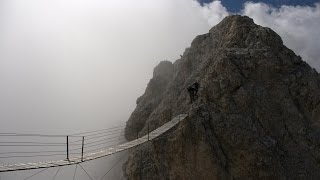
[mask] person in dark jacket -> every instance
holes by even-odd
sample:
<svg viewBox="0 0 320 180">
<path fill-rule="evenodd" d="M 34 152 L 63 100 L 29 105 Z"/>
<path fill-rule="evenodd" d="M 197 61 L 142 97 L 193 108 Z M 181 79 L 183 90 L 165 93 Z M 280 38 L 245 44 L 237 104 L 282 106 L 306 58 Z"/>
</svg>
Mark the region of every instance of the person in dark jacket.
<svg viewBox="0 0 320 180">
<path fill-rule="evenodd" d="M 197 94 L 200 86 L 201 85 L 197 82 L 195 82 L 195 83 L 188 87 L 187 90 L 188 90 L 191 102 L 192 104 L 198 96 Z"/>
</svg>

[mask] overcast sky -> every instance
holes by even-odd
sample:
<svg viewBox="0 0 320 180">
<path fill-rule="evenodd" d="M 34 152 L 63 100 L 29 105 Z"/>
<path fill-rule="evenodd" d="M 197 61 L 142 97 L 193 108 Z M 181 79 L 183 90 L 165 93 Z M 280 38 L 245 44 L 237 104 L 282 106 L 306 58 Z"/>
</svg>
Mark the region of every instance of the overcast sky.
<svg viewBox="0 0 320 180">
<path fill-rule="evenodd" d="M 101 128 L 120 121 L 125 122 L 134 108 L 136 98 L 142 95 L 147 84 L 152 75 L 153 68 L 162 60 L 176 60 L 196 35 L 203 34 L 229 14 L 228 10 L 218 1 L 202 6 L 198 2 L 191 0 L 81 0 L 0 0 L 0 112 L 1 132 L 28 132 L 63 133 Z M 320 35 L 320 7 L 318 3 L 314 7 L 292 6 L 284 6 L 275 8 L 259 3 L 247 3 L 240 13 L 251 16 L 257 24 L 273 28 L 283 39 L 286 45 L 291 48 L 319 71 Z"/>
</svg>

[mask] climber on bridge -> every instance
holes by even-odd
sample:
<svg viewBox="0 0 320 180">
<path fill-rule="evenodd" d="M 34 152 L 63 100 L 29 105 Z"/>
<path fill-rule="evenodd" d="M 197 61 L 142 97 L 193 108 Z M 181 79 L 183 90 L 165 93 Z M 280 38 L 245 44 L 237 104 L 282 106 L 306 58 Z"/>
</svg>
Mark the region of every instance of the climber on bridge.
<svg viewBox="0 0 320 180">
<path fill-rule="evenodd" d="M 192 104 L 198 96 L 197 94 L 200 86 L 201 85 L 197 82 L 195 82 L 195 83 L 188 87 L 187 90 L 188 90 L 191 102 Z"/>
</svg>

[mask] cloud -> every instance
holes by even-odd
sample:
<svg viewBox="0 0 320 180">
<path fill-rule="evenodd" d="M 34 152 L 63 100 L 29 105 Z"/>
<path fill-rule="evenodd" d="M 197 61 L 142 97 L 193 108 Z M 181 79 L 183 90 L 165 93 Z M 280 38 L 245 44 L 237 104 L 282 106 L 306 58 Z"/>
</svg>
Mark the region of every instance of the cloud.
<svg viewBox="0 0 320 180">
<path fill-rule="evenodd" d="M 246 15 L 254 19 L 255 23 L 272 28 L 275 31 L 281 36 L 286 46 L 291 49 L 297 54 L 302 56 L 303 59 L 307 62 L 313 67 L 320 71 L 320 5 L 319 3 L 316 3 L 314 7 L 306 6 L 282 6 L 279 8 L 275 8 L 271 6 L 261 3 L 255 3 L 249 2 L 245 4 L 242 14 Z"/>
<path fill-rule="evenodd" d="M 278 8 L 262 3 L 246 2 L 240 14 L 249 16 L 254 19 L 254 22 L 260 25 L 272 28 L 275 31 L 280 35 L 283 40 L 285 45 L 299 55 L 314 68 L 320 71 L 320 22 L 320 3 L 316 3 L 314 7 L 306 6 L 288 6 L 284 5 Z M 226 16 L 230 14 L 220 1 L 213 1 L 212 3 L 206 4 L 202 7 L 202 12 L 203 16 L 211 27 L 215 25 L 219 22 Z"/>
<path fill-rule="evenodd" d="M 157 63 L 164 59 L 174 61 L 188 47 L 195 36 L 208 32 L 210 26 L 207 22 L 218 23 L 226 14 L 225 10 L 221 10 L 221 2 L 215 2 L 205 7 L 200 6 L 196 1 L 190 0 L 107 0 L 54 0 L 2 0 L 0 8 L 0 87 L 0 117 L 2 125 L 0 131 L 17 130 L 16 123 L 27 122 L 23 128 L 24 132 L 33 131 L 35 124 L 38 131 L 46 133 L 55 133 L 56 128 L 61 132 L 96 129 L 103 126 L 109 126 L 111 122 L 126 121 L 135 106 L 135 99 L 143 94 L 145 87 L 152 75 L 152 70 Z"/>
<path fill-rule="evenodd" d="M 283 40 L 285 45 L 299 55 L 314 68 L 320 71 L 320 22 L 320 3 L 315 3 L 313 7 L 309 6 L 288 6 L 284 5 L 277 8 L 264 3 L 254 3 L 249 1 L 244 4 L 243 10 L 239 13 L 248 16 L 254 19 L 254 22 L 260 25 L 272 28 L 276 32 L 280 35 Z M 214 26 L 226 16 L 233 13 L 228 12 L 226 8 L 221 3 L 221 1 L 214 1 L 201 7 L 202 16 L 206 20 L 210 27 Z"/>
<path fill-rule="evenodd" d="M 221 4 L 221 1 L 214 1 L 208 4 L 204 4 L 204 5 L 202 8 L 202 13 L 204 18 L 207 19 L 208 23 L 211 27 L 215 25 L 220 22 L 223 18 L 229 15 L 229 13 L 225 7 Z"/>
</svg>

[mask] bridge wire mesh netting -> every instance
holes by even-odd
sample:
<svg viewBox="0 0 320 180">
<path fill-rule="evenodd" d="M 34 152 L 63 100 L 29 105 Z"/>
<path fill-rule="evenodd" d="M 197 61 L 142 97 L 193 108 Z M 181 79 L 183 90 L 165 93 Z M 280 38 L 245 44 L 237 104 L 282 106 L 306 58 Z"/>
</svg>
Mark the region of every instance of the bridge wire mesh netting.
<svg viewBox="0 0 320 180">
<path fill-rule="evenodd" d="M 57 157 L 65 156 L 69 153 L 70 156 L 77 154 L 81 154 L 82 144 L 82 137 L 85 137 L 85 146 L 84 153 L 105 148 L 109 146 L 116 145 L 122 138 L 124 136 L 123 131 L 125 125 L 124 125 L 97 130 L 84 132 L 68 135 L 56 135 L 43 134 L 9 133 L 0 133 L 0 164 L 13 162 L 17 162 L 22 159 L 40 157 L 39 160 L 43 157 Z M 68 146 L 68 151 L 67 153 L 66 147 Z M 67 137 L 69 142 L 67 143 Z"/>
</svg>

